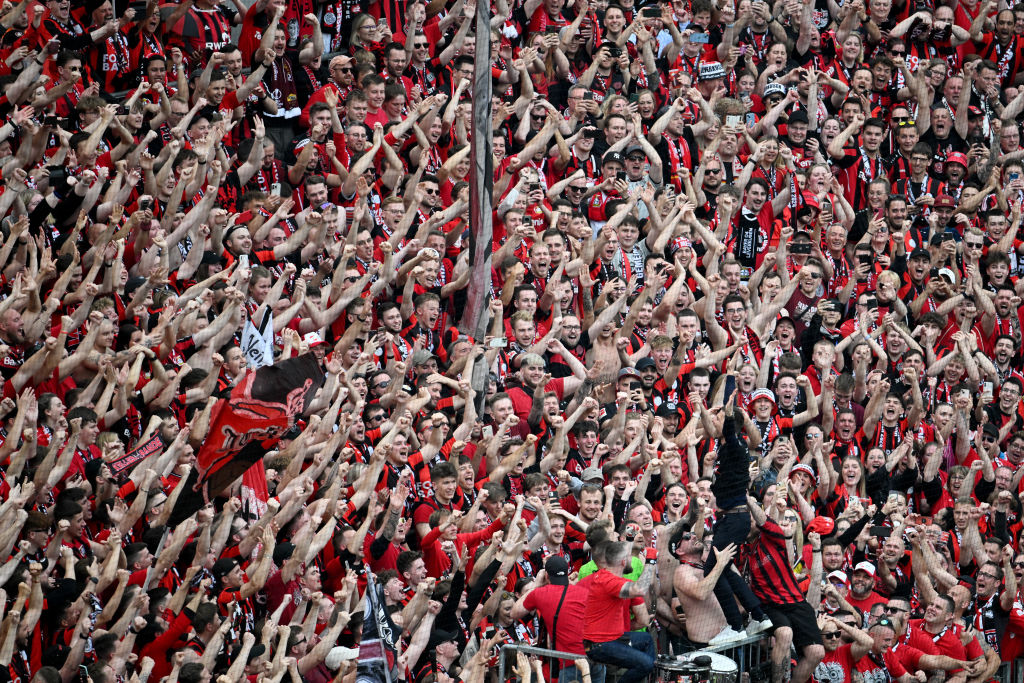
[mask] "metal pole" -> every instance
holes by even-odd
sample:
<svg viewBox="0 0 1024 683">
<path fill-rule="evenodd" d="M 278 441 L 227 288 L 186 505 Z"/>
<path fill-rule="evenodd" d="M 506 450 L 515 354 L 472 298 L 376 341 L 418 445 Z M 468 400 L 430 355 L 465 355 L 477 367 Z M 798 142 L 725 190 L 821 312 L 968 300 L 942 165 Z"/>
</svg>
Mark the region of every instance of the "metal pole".
<svg viewBox="0 0 1024 683">
<path fill-rule="evenodd" d="M 476 6 L 476 32 L 472 111 L 473 117 L 471 145 L 472 172 L 470 178 L 470 266 L 472 274 L 467 293 L 466 305 L 459 326 L 462 332 L 473 337 L 477 343 L 482 342 L 487 330 L 488 310 L 491 289 L 492 221 L 493 160 L 492 151 L 491 110 L 492 83 L 491 58 L 490 3 L 480 0 Z M 470 384 L 477 393 L 478 413 L 482 414 L 487 385 L 487 368 L 482 355 L 475 363 Z"/>
</svg>

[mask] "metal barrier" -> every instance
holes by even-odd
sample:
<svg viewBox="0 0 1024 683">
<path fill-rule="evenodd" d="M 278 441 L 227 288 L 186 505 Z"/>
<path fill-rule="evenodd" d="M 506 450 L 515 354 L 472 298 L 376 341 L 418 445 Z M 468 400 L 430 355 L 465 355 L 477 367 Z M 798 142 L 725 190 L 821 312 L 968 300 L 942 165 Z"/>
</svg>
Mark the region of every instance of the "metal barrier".
<svg viewBox="0 0 1024 683">
<path fill-rule="evenodd" d="M 699 652 L 711 652 L 720 654 L 734 660 L 737 665 L 737 681 L 747 680 L 746 673 L 752 683 L 769 682 L 771 677 L 770 648 L 766 634 L 760 634 L 717 646 L 704 648 Z M 521 652 L 525 654 L 556 659 L 571 660 L 577 659 L 584 655 L 519 644 L 507 644 L 502 646 L 499 658 L 499 682 L 506 682 L 506 654 Z M 1024 683 L 1019 676 L 1011 681 L 1008 677 L 1001 683 Z"/>
<path fill-rule="evenodd" d="M 722 654 L 736 662 L 738 669 L 738 680 L 742 680 L 743 674 L 748 674 L 752 683 L 771 680 L 771 647 L 769 643 L 767 634 L 762 633 L 739 640 L 717 646 L 703 648 L 701 652 L 712 652 Z"/>
<path fill-rule="evenodd" d="M 555 659 L 574 660 L 586 656 L 577 654 L 520 644 L 507 644 L 502 646 L 499 657 L 499 681 L 503 683 L 506 679 L 506 654 L 509 652 L 521 652 L 527 655 L 533 655 Z"/>
<path fill-rule="evenodd" d="M 1016 660 L 1011 662 L 1003 662 L 995 673 L 992 678 L 1003 683 L 1024 683 L 1024 661 L 1020 660 Z"/>
</svg>

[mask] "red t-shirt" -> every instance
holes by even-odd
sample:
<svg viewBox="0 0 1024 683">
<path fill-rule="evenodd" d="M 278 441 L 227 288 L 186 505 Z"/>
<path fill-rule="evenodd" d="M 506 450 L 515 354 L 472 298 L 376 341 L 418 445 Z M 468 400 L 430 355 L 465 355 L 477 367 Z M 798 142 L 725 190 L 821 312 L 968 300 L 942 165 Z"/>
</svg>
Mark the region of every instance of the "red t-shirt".
<svg viewBox="0 0 1024 683">
<path fill-rule="evenodd" d="M 619 594 L 623 585 L 629 583 L 627 579 L 613 574 L 604 568 L 587 577 L 585 581 L 589 588 L 589 595 L 587 599 L 583 632 L 583 639 L 597 643 L 609 642 L 618 639 L 628 630 L 624 625 L 629 623 L 629 600 L 621 598 Z M 621 615 L 621 621 L 615 618 L 616 614 Z"/>
</svg>

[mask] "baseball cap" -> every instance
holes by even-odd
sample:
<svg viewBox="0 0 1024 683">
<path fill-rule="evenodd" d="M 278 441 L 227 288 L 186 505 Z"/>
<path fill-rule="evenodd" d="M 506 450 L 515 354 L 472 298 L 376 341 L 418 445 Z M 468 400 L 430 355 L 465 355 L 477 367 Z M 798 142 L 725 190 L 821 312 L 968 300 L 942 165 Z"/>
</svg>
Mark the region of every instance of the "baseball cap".
<svg viewBox="0 0 1024 683">
<path fill-rule="evenodd" d="M 874 565 L 870 562 L 866 561 L 862 561 L 854 567 L 854 573 L 861 571 L 867 573 L 873 577 L 874 577 L 876 573 L 876 569 Z"/>
<path fill-rule="evenodd" d="M 414 367 L 425 364 L 432 359 L 436 361 L 439 360 L 437 356 L 426 350 L 420 349 L 413 354 L 412 363 Z"/>
<path fill-rule="evenodd" d="M 968 106 L 968 116 L 984 116 L 984 111 L 976 106 Z"/>
<path fill-rule="evenodd" d="M 624 156 L 619 152 L 607 152 L 602 159 L 602 166 L 606 165 L 612 162 L 617 162 L 620 164 L 624 164 Z"/>
<path fill-rule="evenodd" d="M 790 115 L 787 120 L 787 123 L 791 124 L 796 123 L 809 123 L 808 117 L 805 111 L 801 110 L 797 110 Z"/>
<path fill-rule="evenodd" d="M 569 566 L 565 559 L 559 555 L 553 555 L 545 561 L 545 570 L 551 584 L 558 585 L 568 585 Z"/>
<path fill-rule="evenodd" d="M 957 204 L 954 198 L 945 194 L 941 194 L 934 200 L 933 208 L 955 208 Z M 950 163 L 948 159 L 946 163 Z"/>
<path fill-rule="evenodd" d="M 320 336 L 318 332 L 312 331 L 303 336 L 303 342 L 311 349 L 315 347 L 326 343 Z"/>
<path fill-rule="evenodd" d="M 336 646 L 329 651 L 324 660 L 325 665 L 332 670 L 337 670 L 344 661 L 349 661 L 357 659 L 359 651 L 358 648 L 349 648 L 341 646 Z"/>
<path fill-rule="evenodd" d="M 600 480 L 603 482 L 604 477 L 601 469 L 597 467 L 587 467 L 582 471 L 580 479 L 584 482 L 592 480 Z"/>
<path fill-rule="evenodd" d="M 832 582 L 837 582 L 848 586 L 849 579 L 846 573 L 839 570 L 835 570 L 827 575 L 827 579 Z"/>
<path fill-rule="evenodd" d="M 656 368 L 656 365 L 652 358 L 645 357 L 637 361 L 635 368 L 637 371 L 641 371 L 645 369 L 652 368 Z"/>
<path fill-rule="evenodd" d="M 931 256 L 930 252 L 926 249 L 922 247 L 917 247 L 912 250 L 908 260 L 923 259 L 931 260 Z"/>
<path fill-rule="evenodd" d="M 808 533 L 813 532 L 817 533 L 822 536 L 826 536 L 832 533 L 835 527 L 835 523 L 832 518 L 821 516 L 817 516 L 808 524 L 806 530 Z"/>
<path fill-rule="evenodd" d="M 969 165 L 967 158 L 963 153 L 958 152 L 954 152 L 947 155 L 945 162 L 947 164 L 954 163 L 958 163 L 963 165 L 966 169 Z"/>
<path fill-rule="evenodd" d="M 639 378 L 640 376 L 638 372 L 635 368 L 627 366 L 619 370 L 617 378 L 621 379 L 628 376 L 633 376 Z"/>
<path fill-rule="evenodd" d="M 624 155 L 627 158 L 634 154 L 638 154 L 646 156 L 646 154 L 641 146 L 635 144 L 631 145 L 625 150 Z"/>
<path fill-rule="evenodd" d="M 956 284 L 956 277 L 954 273 L 951 269 L 947 268 L 941 268 L 938 272 L 938 276 L 946 278 L 950 284 Z"/>
<path fill-rule="evenodd" d="M 786 94 L 787 90 L 786 86 L 780 83 L 772 82 L 764 86 L 763 93 L 763 99 L 767 99 L 773 95 L 780 95 L 784 96 Z"/>
</svg>

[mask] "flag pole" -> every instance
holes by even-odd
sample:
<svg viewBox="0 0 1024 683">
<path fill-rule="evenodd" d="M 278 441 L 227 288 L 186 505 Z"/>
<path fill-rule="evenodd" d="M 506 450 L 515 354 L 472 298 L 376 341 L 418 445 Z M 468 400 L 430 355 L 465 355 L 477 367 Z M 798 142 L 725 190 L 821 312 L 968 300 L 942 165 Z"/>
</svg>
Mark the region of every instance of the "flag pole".
<svg viewBox="0 0 1024 683">
<path fill-rule="evenodd" d="M 459 326 L 461 332 L 470 336 L 478 343 L 482 343 L 488 329 L 488 312 L 491 289 L 492 255 L 492 207 L 493 169 L 491 115 L 491 98 L 492 94 L 490 8 L 489 0 L 479 0 L 476 4 L 476 42 L 472 96 L 472 127 L 471 148 L 472 170 L 470 178 L 470 252 L 469 261 L 472 274 L 467 292 L 467 303 Z M 482 415 L 484 399 L 486 395 L 488 370 L 483 354 L 477 358 L 472 371 L 471 385 L 476 392 L 478 414 Z"/>
</svg>

